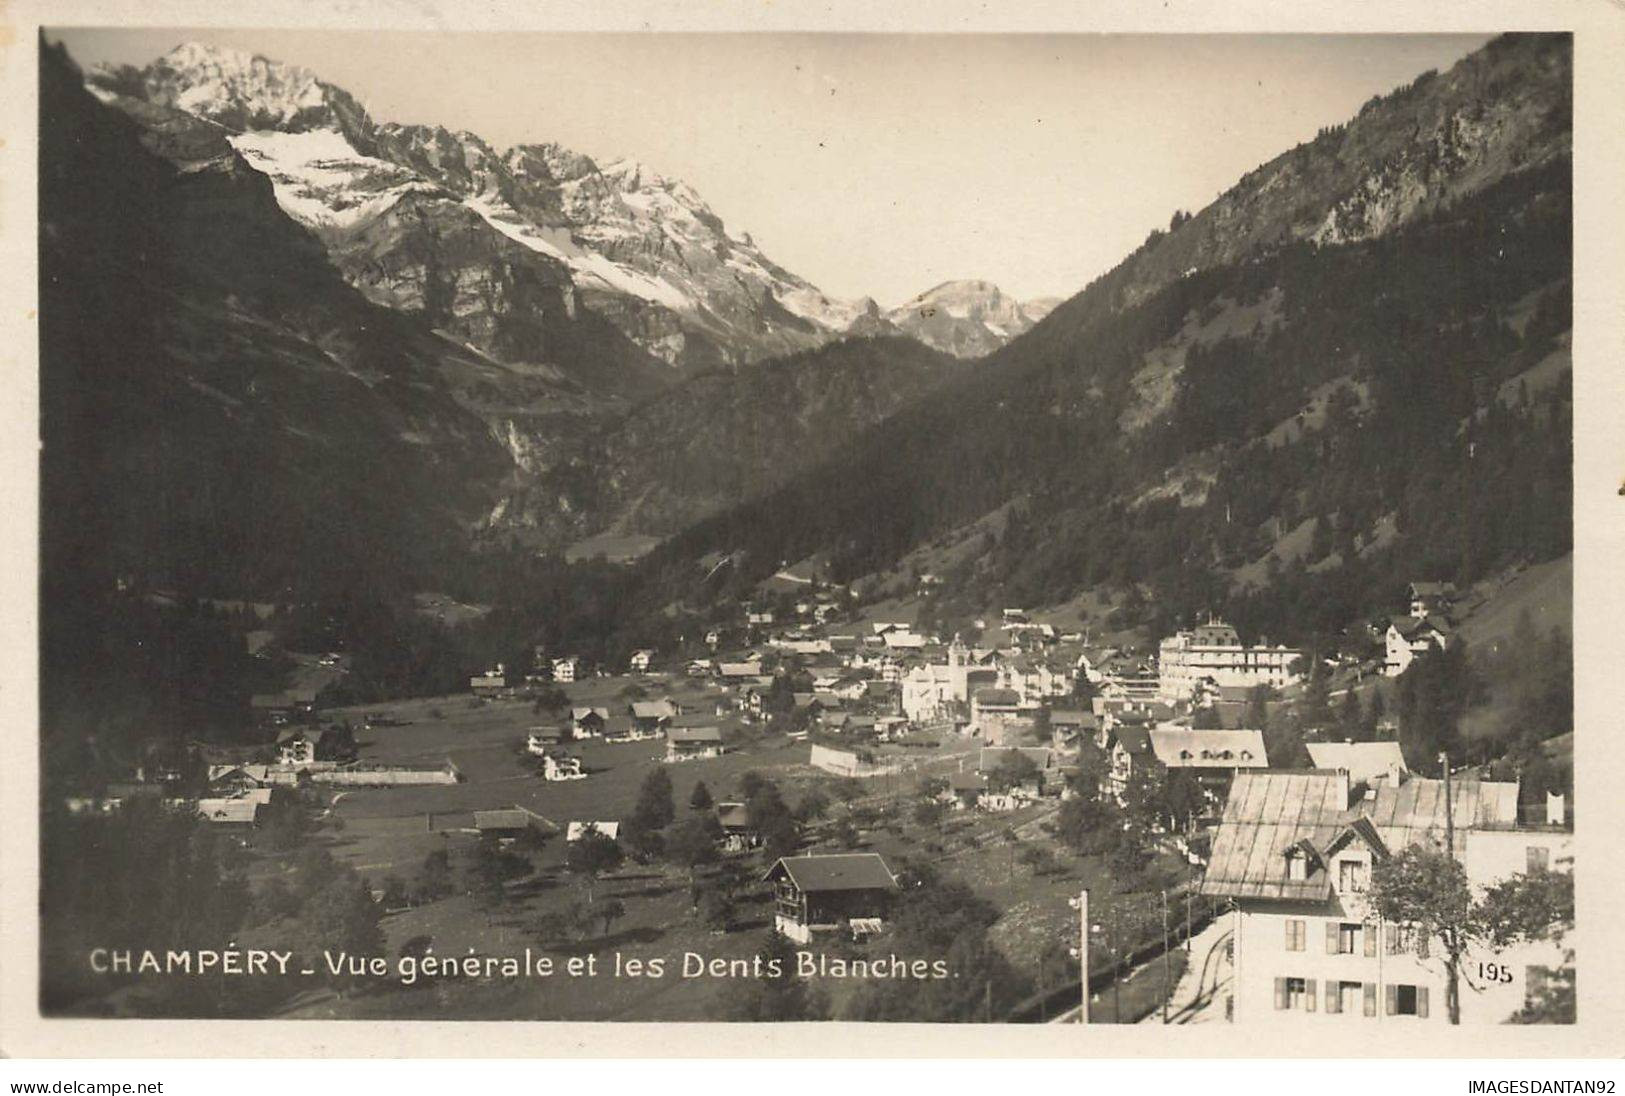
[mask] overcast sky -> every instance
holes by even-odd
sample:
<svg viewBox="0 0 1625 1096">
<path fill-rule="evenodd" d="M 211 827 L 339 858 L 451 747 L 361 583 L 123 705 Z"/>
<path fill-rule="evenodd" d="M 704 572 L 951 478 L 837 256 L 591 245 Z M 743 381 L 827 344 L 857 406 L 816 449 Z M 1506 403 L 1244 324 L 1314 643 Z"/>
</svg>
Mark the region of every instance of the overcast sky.
<svg viewBox="0 0 1625 1096">
<path fill-rule="evenodd" d="M 307 67 L 358 97 L 375 119 L 472 130 L 498 148 L 550 139 L 605 161 L 626 155 L 693 185 L 734 233 L 749 232 L 771 258 L 837 296 L 869 295 L 890 306 L 946 279 L 986 278 L 1021 298 L 1071 295 L 1114 264 L 1178 209 L 1198 210 L 1255 166 L 1355 113 L 1363 102 L 1434 67 L 1442 70 L 1486 40 L 1484 36 L 1064 36 L 741 34 L 674 35 L 77 29 L 54 33 L 79 61 L 144 64 L 186 39 L 226 45 Z"/>
</svg>

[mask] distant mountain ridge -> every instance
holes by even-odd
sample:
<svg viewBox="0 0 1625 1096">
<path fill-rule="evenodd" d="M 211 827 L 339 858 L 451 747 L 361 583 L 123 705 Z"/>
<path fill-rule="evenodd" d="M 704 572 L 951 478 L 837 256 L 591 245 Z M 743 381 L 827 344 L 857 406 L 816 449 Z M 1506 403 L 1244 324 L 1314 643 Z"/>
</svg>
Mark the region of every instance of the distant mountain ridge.
<svg viewBox="0 0 1625 1096">
<path fill-rule="evenodd" d="M 91 70 L 86 83 L 103 101 L 141 116 L 137 103 L 177 110 L 220 126 L 250 166 L 271 178 L 281 208 L 320 237 L 350 282 L 376 302 L 395 308 L 432 309 L 435 279 L 477 280 L 469 266 L 486 261 L 491 243 L 448 257 L 437 246 L 447 231 L 476 240 L 475 226 L 528 249 L 553 270 L 565 308 L 592 307 L 660 362 L 692 369 L 743 364 L 815 346 L 847 334 L 890 334 L 894 329 L 873 322 L 873 301 L 836 299 L 769 259 L 747 234 L 735 235 L 692 187 L 628 158 L 602 164 L 554 143 L 521 144 L 500 152 L 472 132 L 374 121 L 354 96 L 306 69 L 229 49 L 186 42 L 142 68 L 126 66 Z M 546 360 L 546 350 L 496 343 L 476 324 L 464 333 L 482 350 L 513 360 Z M 522 302 L 497 306 L 526 317 Z M 992 345 L 984 331 L 975 352 Z M 941 343 L 931 328 L 923 341 Z"/>
<path fill-rule="evenodd" d="M 1196 215 L 1181 212 L 1114 268 L 982 360 L 971 374 L 907 407 L 772 494 L 705 521 L 651 554 L 645 565 L 657 581 L 680 582 L 695 562 L 722 552 L 741 562 L 728 593 L 743 594 L 787 559 L 827 557 L 834 579 L 904 596 L 922 559 L 950 558 L 937 599 L 979 612 L 997 604 L 1044 605 L 1104 587 L 1160 614 L 1155 627 L 1224 605 L 1242 626 L 1303 636 L 1388 604 L 1394 567 L 1476 581 L 1491 568 L 1568 551 L 1571 237 L 1572 39 L 1566 35 L 1502 35 L 1443 73 L 1428 73 L 1254 170 Z M 1490 501 L 1501 494 L 1523 500 L 1511 512 Z M 981 519 L 1004 514 L 998 536 Z"/>
<path fill-rule="evenodd" d="M 990 353 L 1028 330 L 1052 308 L 1054 303 L 1045 298 L 1032 308 L 1006 295 L 993 283 L 980 280 L 957 280 L 940 284 L 886 313 L 886 319 L 900 331 L 938 349 L 966 358 L 976 358 Z"/>
</svg>

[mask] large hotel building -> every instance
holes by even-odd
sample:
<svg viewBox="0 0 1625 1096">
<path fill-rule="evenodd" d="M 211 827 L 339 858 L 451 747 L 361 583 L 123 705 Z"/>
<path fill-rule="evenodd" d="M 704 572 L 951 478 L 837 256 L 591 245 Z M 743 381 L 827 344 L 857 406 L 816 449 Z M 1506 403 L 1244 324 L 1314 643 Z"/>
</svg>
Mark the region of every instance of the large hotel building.
<svg viewBox="0 0 1625 1096">
<path fill-rule="evenodd" d="M 1198 683 L 1209 678 L 1217 685 L 1249 688 L 1262 684 L 1277 688 L 1293 683 L 1299 676 L 1292 671 L 1293 664 L 1301 655 L 1302 651 L 1281 646 L 1245 647 L 1234 627 L 1219 621 L 1212 621 L 1188 631 L 1182 631 L 1162 641 L 1159 650 L 1159 699 L 1169 702 L 1191 699 Z"/>
</svg>

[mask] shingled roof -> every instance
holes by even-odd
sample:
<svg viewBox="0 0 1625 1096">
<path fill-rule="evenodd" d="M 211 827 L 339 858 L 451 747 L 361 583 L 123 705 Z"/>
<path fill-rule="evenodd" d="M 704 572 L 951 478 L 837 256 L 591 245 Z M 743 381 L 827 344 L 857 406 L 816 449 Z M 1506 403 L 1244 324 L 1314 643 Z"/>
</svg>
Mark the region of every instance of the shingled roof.
<svg viewBox="0 0 1625 1096">
<path fill-rule="evenodd" d="M 1263 732 L 1256 730 L 1196 730 L 1180 728 L 1161 728 L 1148 731 L 1151 745 L 1158 760 L 1168 768 L 1268 768 Z"/>
<path fill-rule="evenodd" d="M 1416 845 L 1442 846 L 1446 821 L 1444 781 L 1413 778 L 1396 787 L 1382 786 L 1350 806 L 1347 772 L 1269 770 L 1237 773 L 1214 839 L 1211 859 L 1201 889 L 1204 894 L 1234 898 L 1325 899 L 1332 884 L 1321 857 L 1312 858 L 1306 879 L 1289 879 L 1287 850 L 1302 843 L 1322 854 L 1339 847 L 1358 835 L 1380 856 Z M 1457 830 L 1516 822 L 1518 784 L 1462 778 L 1451 782 L 1451 805 Z"/>
<path fill-rule="evenodd" d="M 1407 769 L 1398 741 L 1390 740 L 1364 742 L 1313 742 L 1306 744 L 1311 763 L 1315 768 L 1331 770 L 1347 770 L 1353 783 L 1367 782 L 1383 776 L 1394 770 L 1404 773 Z"/>
<path fill-rule="evenodd" d="M 779 858 L 763 877 L 764 882 L 787 877 L 799 891 L 814 893 L 874 889 L 899 890 L 897 881 L 881 857 L 874 853 L 814 855 Z"/>
<path fill-rule="evenodd" d="M 720 744 L 723 739 L 721 730 L 716 726 L 674 727 L 667 732 L 667 740 L 671 743 Z"/>
</svg>

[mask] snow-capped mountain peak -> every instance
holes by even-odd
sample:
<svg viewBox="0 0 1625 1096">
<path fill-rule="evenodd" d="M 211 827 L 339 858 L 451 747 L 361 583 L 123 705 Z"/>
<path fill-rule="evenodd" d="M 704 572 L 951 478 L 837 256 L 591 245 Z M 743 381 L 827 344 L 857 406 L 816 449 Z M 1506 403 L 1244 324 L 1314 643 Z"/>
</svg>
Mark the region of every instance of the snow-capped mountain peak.
<svg viewBox="0 0 1625 1096">
<path fill-rule="evenodd" d="M 886 318 L 899 329 L 930 345 L 961 357 L 977 357 L 988 353 L 1029 329 L 1037 320 L 1018 301 L 1006 294 L 994 283 L 982 280 L 955 280 L 939 284 L 887 313 Z"/>
<path fill-rule="evenodd" d="M 674 364 L 702 366 L 743 362 L 804 349 L 843 335 L 906 332 L 965 356 L 980 354 L 1031 325 L 1018 306 L 985 281 L 948 283 L 887 316 L 867 301 L 837 300 L 770 260 L 747 233 L 732 234 L 695 188 L 630 156 L 601 161 L 551 142 L 522 143 L 499 153 L 472 130 L 374 121 L 352 95 L 306 68 L 238 50 L 188 41 L 139 70 L 128 66 L 89 73 L 85 80 L 104 102 L 157 104 L 220 125 L 243 162 L 271 179 L 280 208 L 319 235 L 348 278 L 375 298 L 417 308 L 449 272 L 405 256 L 441 249 L 460 237 L 429 236 L 407 248 L 400 245 L 402 233 L 430 233 L 401 201 L 450 207 L 477 231 L 498 236 L 470 248 L 458 242 L 457 263 L 515 243 L 540 256 L 592 308 L 649 352 Z M 380 248 L 400 254 L 405 268 L 380 274 Z M 504 353 L 546 356 L 546 347 L 529 348 L 509 342 Z M 424 282 L 418 289 L 403 286 L 403 276 Z"/>
<path fill-rule="evenodd" d="M 364 112 L 348 94 L 319 80 L 310 70 L 232 48 L 185 41 L 139 71 L 125 67 L 99 69 L 91 79 L 113 84 L 116 90 L 168 106 L 240 130 L 275 128 L 296 131 L 343 124 Z"/>
</svg>

